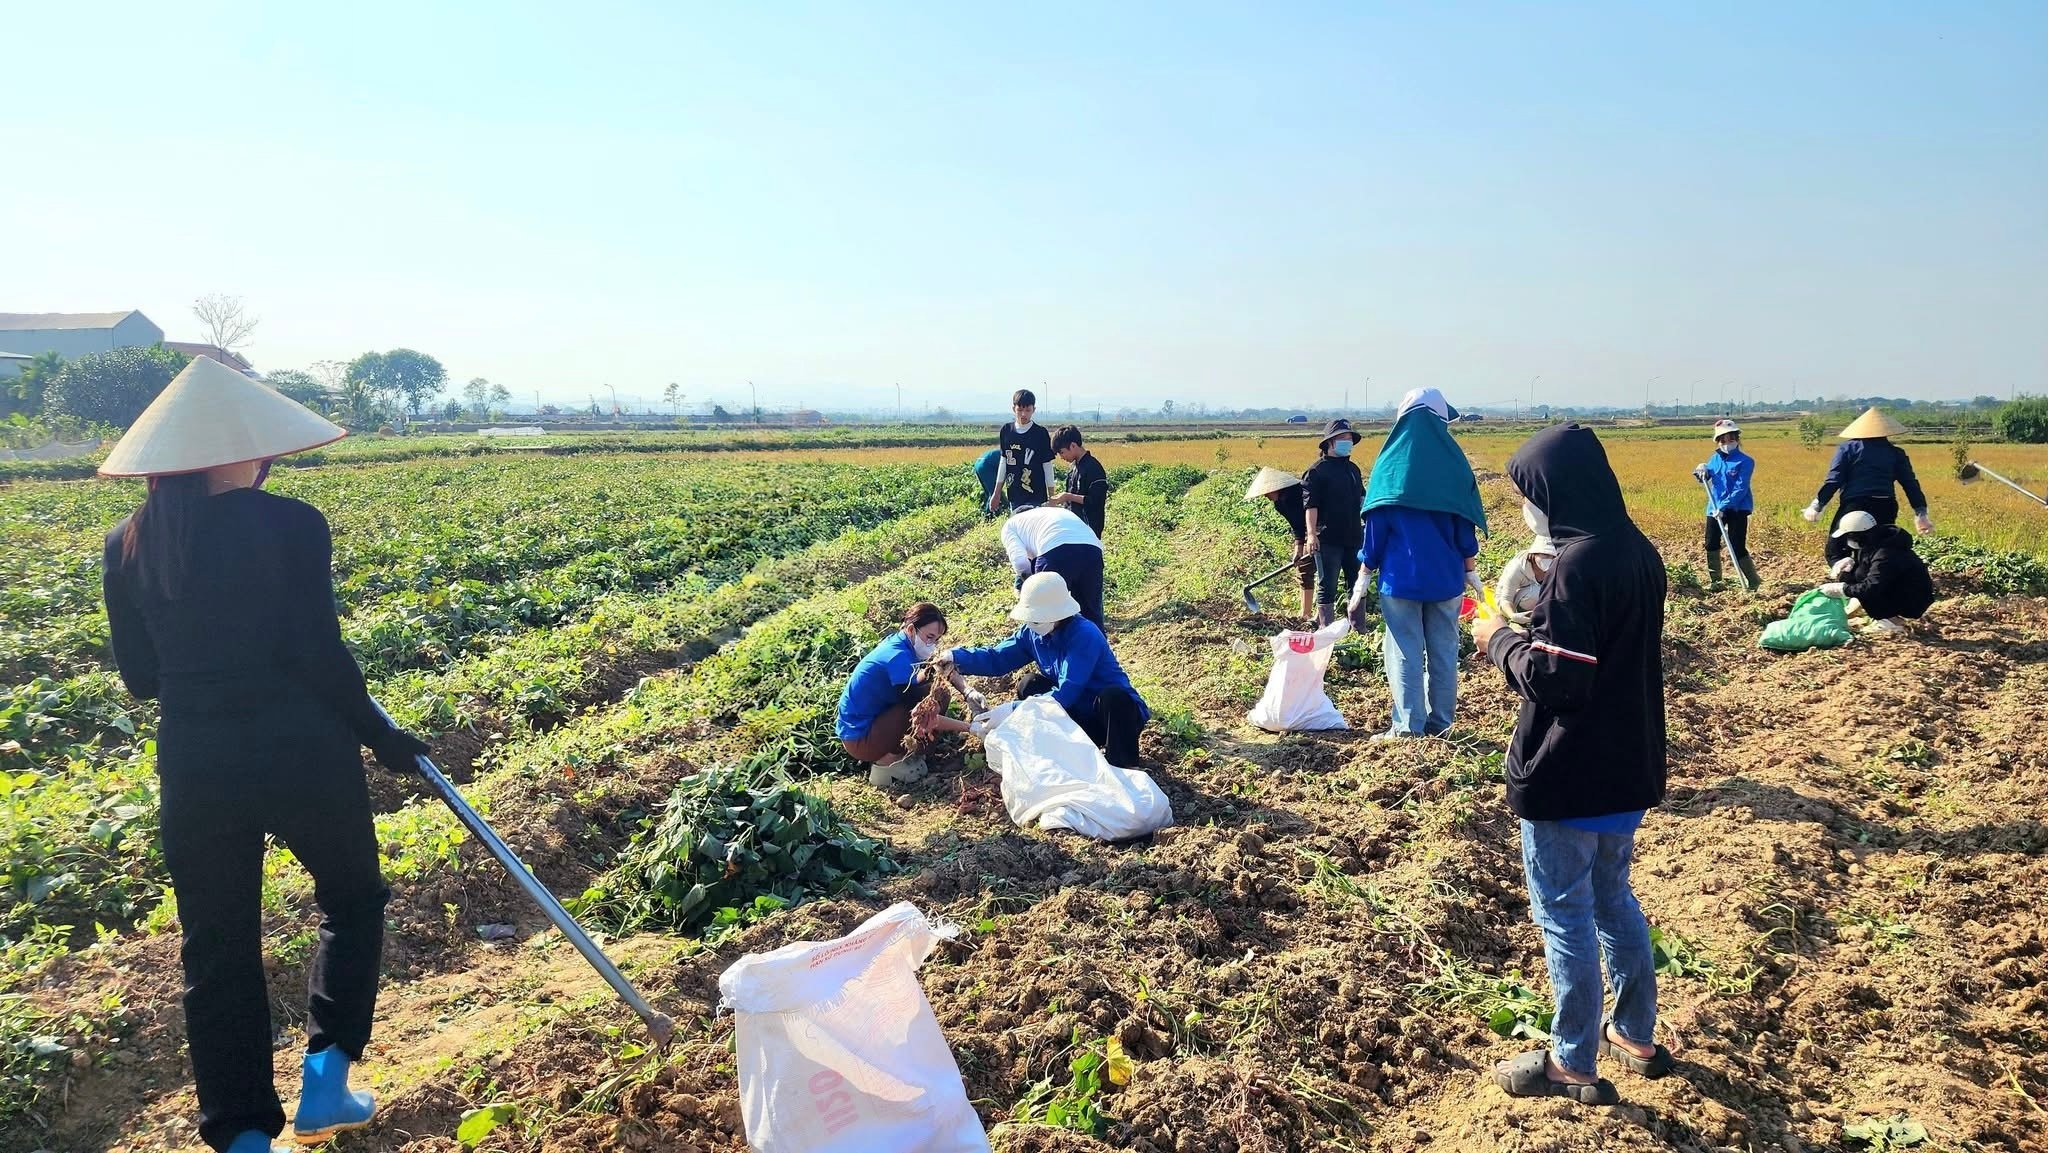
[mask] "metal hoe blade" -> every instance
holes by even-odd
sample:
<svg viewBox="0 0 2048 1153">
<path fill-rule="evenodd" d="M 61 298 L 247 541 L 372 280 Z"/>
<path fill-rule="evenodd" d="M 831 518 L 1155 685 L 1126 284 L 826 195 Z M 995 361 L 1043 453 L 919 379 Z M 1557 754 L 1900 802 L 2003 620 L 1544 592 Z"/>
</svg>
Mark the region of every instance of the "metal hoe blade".
<svg viewBox="0 0 2048 1153">
<path fill-rule="evenodd" d="M 2011 480 L 1973 461 L 1968 463 L 1958 472 L 1958 479 L 1965 483 L 1976 479 L 1979 475 L 1988 476 L 2040 504 L 2048 507 L 2048 498 L 2034 493 Z"/>
<path fill-rule="evenodd" d="M 1260 614 L 1261 608 L 1253 593 L 1255 588 L 1268 582 L 1294 567 L 1292 561 L 1244 585 L 1242 589 L 1243 602 L 1247 613 Z"/>
<path fill-rule="evenodd" d="M 482 842 L 551 921 L 628 1006 L 641 1018 L 659 1046 L 665 1049 L 674 1034 L 673 1020 L 653 1009 L 547 888 L 538 882 L 523 863 L 499 837 L 430 759 L 423 755 L 418 758 L 417 769 L 478 842 Z M 379 713 L 390 719 L 379 704 Z"/>
</svg>

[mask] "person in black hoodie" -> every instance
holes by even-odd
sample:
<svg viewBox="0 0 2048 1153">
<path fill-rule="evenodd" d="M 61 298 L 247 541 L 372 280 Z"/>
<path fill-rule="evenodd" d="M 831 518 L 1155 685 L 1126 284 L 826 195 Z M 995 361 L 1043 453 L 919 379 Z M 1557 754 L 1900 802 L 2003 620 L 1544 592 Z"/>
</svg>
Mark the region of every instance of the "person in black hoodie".
<svg viewBox="0 0 2048 1153">
<path fill-rule="evenodd" d="M 1512 455 L 1505 469 L 1524 497 L 1524 518 L 1534 533 L 1553 539 L 1557 552 L 1544 593 L 1532 610 L 1526 636 L 1490 613 L 1475 625 L 1475 641 L 1523 700 L 1506 765 L 1508 805 L 1520 818 L 1532 917 L 1542 930 L 1556 1005 L 1551 1046 L 1499 1064 L 1495 1083 L 1514 1096 L 1565 1096 L 1592 1105 L 1616 1102 L 1615 1086 L 1598 1075 L 1596 1057 L 1606 1056 L 1652 1078 L 1670 1071 L 1671 1055 L 1653 1041 L 1656 1014 L 1654 968 L 1648 926 L 1628 879 L 1636 831 L 1647 809 L 1661 803 L 1665 787 L 1666 737 L 1660 645 L 1667 577 L 1659 553 L 1628 517 L 1618 482 L 1593 431 L 1573 423 L 1539 432 Z M 1602 945 L 1616 1001 L 1611 1019 L 1603 1023 Z"/>
<path fill-rule="evenodd" d="M 1882 637 L 1901 635 L 1907 630 L 1898 618 L 1920 618 L 1934 602 L 1934 591 L 1928 568 L 1913 549 L 1913 536 L 1895 525 L 1881 524 L 1869 512 L 1855 511 L 1842 518 L 1833 536 L 1843 542 L 1849 553 L 1836 568 L 1842 579 L 1819 586 L 1822 592 L 1837 598 L 1848 598 L 1872 619 L 1864 634 Z"/>
</svg>

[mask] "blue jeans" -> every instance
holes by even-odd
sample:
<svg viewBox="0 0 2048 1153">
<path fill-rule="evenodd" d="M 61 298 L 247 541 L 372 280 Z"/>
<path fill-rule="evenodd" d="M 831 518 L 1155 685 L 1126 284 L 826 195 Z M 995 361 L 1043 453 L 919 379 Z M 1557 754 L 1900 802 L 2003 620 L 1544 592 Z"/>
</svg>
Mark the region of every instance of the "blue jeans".
<svg viewBox="0 0 2048 1153">
<path fill-rule="evenodd" d="M 1458 618 L 1461 597 L 1431 603 L 1381 595 L 1380 606 L 1385 629 L 1383 647 L 1385 669 L 1392 698 L 1391 732 L 1434 735 L 1450 728 L 1455 713 L 1460 633 Z"/>
<path fill-rule="evenodd" d="M 1558 1064 L 1576 1073 L 1594 1075 L 1602 1022 L 1603 991 L 1600 956 L 1604 950 L 1614 1000 L 1611 1018 L 1617 1032 L 1630 1041 L 1649 1044 L 1653 1038 L 1656 1010 L 1655 976 L 1648 926 L 1628 879 L 1635 835 L 1599 834 L 1548 821 L 1522 820 L 1523 854 L 1532 918 L 1544 933 L 1546 960 L 1557 1007 L 1552 1030 L 1552 1053 Z"/>
</svg>

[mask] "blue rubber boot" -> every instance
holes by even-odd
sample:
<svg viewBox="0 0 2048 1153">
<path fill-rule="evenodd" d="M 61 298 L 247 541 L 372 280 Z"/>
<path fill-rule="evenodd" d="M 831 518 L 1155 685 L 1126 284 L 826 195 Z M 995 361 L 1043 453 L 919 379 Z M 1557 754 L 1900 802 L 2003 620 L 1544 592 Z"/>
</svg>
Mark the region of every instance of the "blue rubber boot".
<svg viewBox="0 0 2048 1153">
<path fill-rule="evenodd" d="M 294 1139 L 301 1145 L 321 1143 L 344 1131 L 367 1127 L 374 1113 L 375 1103 L 371 1093 L 348 1089 L 349 1057 L 338 1048 L 331 1046 L 304 1057 L 302 1094 L 294 1120 Z"/>
<path fill-rule="evenodd" d="M 258 1130 L 249 1130 L 238 1135 L 227 1148 L 226 1153 L 283 1153 L 291 1148 L 288 1146 L 274 1143 L 270 1135 Z"/>
</svg>

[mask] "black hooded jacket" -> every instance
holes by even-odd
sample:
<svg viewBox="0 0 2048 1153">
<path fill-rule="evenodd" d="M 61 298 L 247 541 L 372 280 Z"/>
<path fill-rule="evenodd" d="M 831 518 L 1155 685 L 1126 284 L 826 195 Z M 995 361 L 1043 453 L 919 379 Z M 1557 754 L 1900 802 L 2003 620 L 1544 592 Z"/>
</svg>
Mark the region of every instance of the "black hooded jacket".
<svg viewBox="0 0 2048 1153">
<path fill-rule="evenodd" d="M 1852 566 L 1844 581 L 1844 594 L 1859 601 L 1872 620 L 1898 617 L 1919 618 L 1935 601 L 1930 572 L 1914 550 L 1912 536 L 1896 525 L 1881 525 L 1846 538 L 1858 546 L 1851 551 Z"/>
<path fill-rule="evenodd" d="M 1528 500 L 1547 515 L 1558 553 L 1525 635 L 1505 627 L 1494 633 L 1486 653 L 1524 700 L 1506 762 L 1508 803 L 1525 819 L 1550 821 L 1643 810 L 1662 803 L 1666 777 L 1666 739 L 1661 649 L 1666 573 L 1658 552 L 1628 517 L 1620 489 L 1599 440 L 1590 429 L 1574 424 L 1549 428 L 1528 440 L 1506 464 L 1507 473 Z"/>
</svg>

